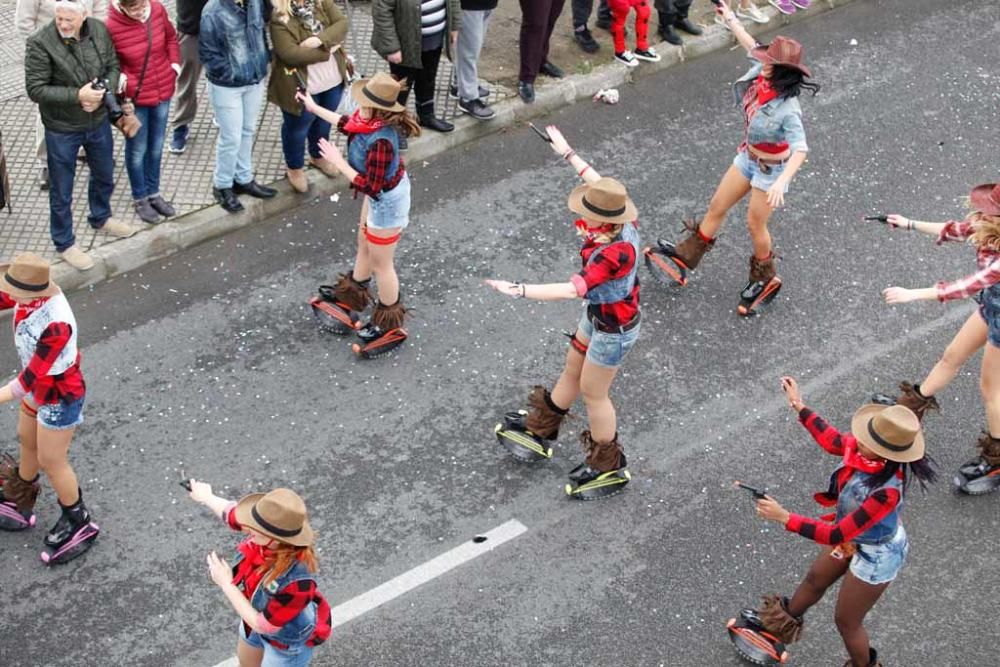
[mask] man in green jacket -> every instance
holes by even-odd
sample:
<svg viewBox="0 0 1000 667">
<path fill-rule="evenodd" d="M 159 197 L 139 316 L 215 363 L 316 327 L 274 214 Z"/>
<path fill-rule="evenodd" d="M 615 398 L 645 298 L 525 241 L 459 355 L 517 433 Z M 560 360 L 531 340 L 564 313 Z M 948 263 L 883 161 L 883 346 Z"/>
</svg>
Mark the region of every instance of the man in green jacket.
<svg viewBox="0 0 1000 667">
<path fill-rule="evenodd" d="M 49 177 L 50 232 L 57 251 L 66 262 L 78 270 L 87 270 L 93 266 L 93 260 L 76 245 L 73 229 L 72 197 L 78 151 L 83 147 L 90 170 L 88 197 L 90 214 L 87 220 L 92 228 L 116 237 L 129 237 L 138 230 L 133 225 L 111 219 L 110 199 L 114 188 L 113 144 L 109 108 L 121 79 L 118 59 L 109 34 L 103 23 L 86 16 L 87 9 L 81 0 L 61 0 L 57 4 L 54 20 L 31 35 L 27 41 L 24 61 L 26 90 L 30 99 L 38 105 L 45 131 Z M 124 116 L 117 107 L 115 122 L 125 131 L 133 131 L 134 116 Z"/>
</svg>

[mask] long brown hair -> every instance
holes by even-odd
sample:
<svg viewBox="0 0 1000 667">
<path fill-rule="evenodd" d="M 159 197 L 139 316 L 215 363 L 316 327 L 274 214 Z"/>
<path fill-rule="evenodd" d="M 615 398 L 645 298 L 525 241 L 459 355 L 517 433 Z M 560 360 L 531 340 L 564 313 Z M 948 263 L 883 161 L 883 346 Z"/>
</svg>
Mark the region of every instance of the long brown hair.
<svg viewBox="0 0 1000 667">
<path fill-rule="evenodd" d="M 970 237 L 971 242 L 980 248 L 991 250 L 995 252 L 1000 252 L 1000 216 L 990 216 L 979 212 L 975 212 L 967 218 L 973 224 L 975 231 Z"/>
<path fill-rule="evenodd" d="M 296 562 L 302 561 L 309 572 L 314 573 L 318 571 L 318 559 L 312 546 L 295 546 L 279 542 L 275 547 L 264 549 L 264 563 L 257 572 L 269 571 L 262 583 L 267 585 L 286 573 Z"/>
<path fill-rule="evenodd" d="M 375 108 L 371 108 L 372 118 L 380 120 L 386 124 L 395 128 L 403 137 L 416 137 L 421 135 L 421 129 L 415 117 L 407 110 L 400 112 L 394 112 Z"/>
</svg>

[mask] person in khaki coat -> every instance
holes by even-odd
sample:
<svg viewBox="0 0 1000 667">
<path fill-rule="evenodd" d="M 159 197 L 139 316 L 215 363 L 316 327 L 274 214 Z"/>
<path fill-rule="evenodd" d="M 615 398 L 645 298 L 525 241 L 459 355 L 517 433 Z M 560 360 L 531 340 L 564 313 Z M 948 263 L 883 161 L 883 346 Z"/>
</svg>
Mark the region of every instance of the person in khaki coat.
<svg viewBox="0 0 1000 667">
<path fill-rule="evenodd" d="M 436 117 L 434 113 L 435 81 L 442 50 L 451 60 L 461 23 L 460 0 L 372 0 L 373 32 L 371 42 L 372 48 L 389 62 L 391 74 L 398 80 L 406 82 L 397 101 L 406 106 L 410 86 L 415 89 L 417 115 L 420 126 L 442 132 L 450 132 L 455 128 L 452 124 Z"/>
<path fill-rule="evenodd" d="M 306 110 L 296 98 L 296 92 L 300 88 L 309 93 L 316 104 L 331 111 L 337 110 L 348 75 L 344 43 L 349 22 L 332 0 L 273 0 L 274 9 L 268 26 L 272 45 L 272 65 L 268 88 L 268 100 L 281 109 L 283 118 L 281 135 L 287 178 L 296 192 L 305 192 L 309 184 L 304 171 L 305 145 L 307 138 L 311 164 L 331 178 L 339 173 L 333 165 L 321 157 L 319 145 L 321 139 L 328 140 L 331 126 L 328 121 Z"/>
</svg>

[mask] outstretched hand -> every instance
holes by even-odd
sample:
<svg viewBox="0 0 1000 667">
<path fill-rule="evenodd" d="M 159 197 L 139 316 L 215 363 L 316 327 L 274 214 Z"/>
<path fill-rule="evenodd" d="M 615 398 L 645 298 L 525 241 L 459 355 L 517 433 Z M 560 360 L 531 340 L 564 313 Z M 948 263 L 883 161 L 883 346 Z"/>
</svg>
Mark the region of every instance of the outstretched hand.
<svg viewBox="0 0 1000 667">
<path fill-rule="evenodd" d="M 313 114 L 318 107 L 318 106 L 310 94 L 300 90 L 296 92 L 295 98 L 303 104 L 305 110 Z"/>
<path fill-rule="evenodd" d="M 210 577 L 216 585 L 222 587 L 232 583 L 232 569 L 225 560 L 212 551 L 207 555 L 206 559 L 209 569 Z"/>
<path fill-rule="evenodd" d="M 725 0 L 715 3 L 715 11 L 722 17 L 725 22 L 736 18 L 735 14 L 731 8 Z"/>
<path fill-rule="evenodd" d="M 343 162 L 343 156 L 336 144 L 324 138 L 320 138 L 318 145 L 322 158 L 338 166 Z"/>
<path fill-rule="evenodd" d="M 200 482 L 194 479 L 190 479 L 190 496 L 192 500 L 202 503 L 207 503 L 214 495 L 212 487 L 210 484 L 204 482 Z"/>
<path fill-rule="evenodd" d="M 513 297 L 519 297 L 523 296 L 522 285 L 519 283 L 515 283 L 507 281 L 491 279 L 487 279 L 483 282 L 488 286 L 501 293 Z"/>
<path fill-rule="evenodd" d="M 563 157 L 572 149 L 557 126 L 553 125 L 547 125 L 546 130 L 551 140 L 550 146 L 555 153 L 561 157 Z"/>
<path fill-rule="evenodd" d="M 916 290 L 893 286 L 885 289 L 882 293 L 886 303 L 891 304 L 899 304 L 911 302 L 920 298 Z"/>
<path fill-rule="evenodd" d="M 886 223 L 892 228 L 899 228 L 912 229 L 912 221 L 904 216 L 896 214 L 890 214 L 887 216 Z"/>
<path fill-rule="evenodd" d="M 781 376 L 781 382 L 782 388 L 788 402 L 789 406 L 797 412 L 800 411 L 804 404 L 803 403 L 800 390 L 797 382 L 792 376 Z"/>
<path fill-rule="evenodd" d="M 790 513 L 786 510 L 776 501 L 770 496 L 765 496 L 765 498 L 756 501 L 756 510 L 759 517 L 769 521 L 773 521 L 783 525 L 787 523 Z"/>
</svg>

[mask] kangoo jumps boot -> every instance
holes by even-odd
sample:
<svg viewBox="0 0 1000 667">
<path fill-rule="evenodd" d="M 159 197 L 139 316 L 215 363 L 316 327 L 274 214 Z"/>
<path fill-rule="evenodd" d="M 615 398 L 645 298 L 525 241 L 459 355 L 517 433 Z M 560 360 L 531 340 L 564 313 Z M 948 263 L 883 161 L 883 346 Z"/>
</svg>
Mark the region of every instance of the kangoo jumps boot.
<svg viewBox="0 0 1000 667">
<path fill-rule="evenodd" d="M 775 298 L 781 288 L 781 279 L 777 276 L 774 264 L 775 257 L 773 251 L 766 259 L 762 260 L 752 255 L 750 259 L 749 280 L 740 295 L 740 301 L 736 311 L 742 316 L 748 316 L 754 313 L 759 307 L 768 303 Z"/>
<path fill-rule="evenodd" d="M 359 314 L 366 309 L 371 300 L 368 290 L 369 279 L 361 282 L 354 279 L 352 272 L 348 271 L 339 275 L 336 285 L 319 285 L 318 294 L 310 300 L 310 304 L 317 319 L 324 330 L 340 335 L 356 330 L 359 326 Z"/>
<path fill-rule="evenodd" d="M 406 339 L 408 335 L 402 326 L 408 310 L 398 301 L 391 305 L 385 305 L 380 301 L 376 301 L 370 322 L 358 330 L 358 335 L 363 343 L 351 346 L 355 353 L 367 359 L 377 357 L 385 354 L 402 344 Z"/>
<path fill-rule="evenodd" d="M 552 457 L 552 449 L 545 441 L 554 441 L 558 436 L 559 428 L 569 411 L 558 406 L 553 402 L 549 391 L 542 386 L 535 385 L 528 397 L 529 410 L 518 410 L 507 413 L 504 417 L 504 422 L 496 425 L 494 431 L 499 441 L 511 454 L 516 459 L 523 462 L 532 462 Z"/>
<path fill-rule="evenodd" d="M 49 565 L 65 563 L 79 556 L 88 550 L 99 533 L 99 527 L 91 519 L 80 492 L 77 502 L 68 507 L 60 505 L 62 512 L 60 518 L 45 537 L 45 550 L 41 555 L 42 561 Z"/>
<path fill-rule="evenodd" d="M 647 267 L 658 281 L 666 284 L 675 283 L 683 286 L 687 284 L 690 274 L 699 264 L 704 255 L 715 245 L 715 239 L 710 239 L 701 233 L 697 221 L 684 221 L 684 227 L 690 234 L 678 244 L 662 239 L 657 240 L 657 248 L 648 247 L 644 249 L 645 260 Z"/>
<path fill-rule="evenodd" d="M 803 629 L 803 618 L 792 616 L 787 610 L 788 599 L 774 595 L 764 597 L 764 604 L 758 612 L 758 617 L 764 629 L 786 645 L 798 641 L 801 637 Z"/>
<path fill-rule="evenodd" d="M 1000 488 L 1000 438 L 993 437 L 988 433 L 983 433 L 977 444 L 980 451 L 979 457 L 968 462 L 962 466 L 954 479 L 954 483 L 958 490 L 969 495 L 980 495 L 992 492 Z"/>
<path fill-rule="evenodd" d="M 37 474 L 34 480 L 29 481 L 23 480 L 20 476 L 16 462 L 10 455 L 5 454 L 0 457 L 0 530 L 11 531 L 19 531 L 35 526 L 36 520 L 33 509 L 40 491 Z"/>
<path fill-rule="evenodd" d="M 765 603 L 760 610 L 749 608 L 742 609 L 737 618 L 729 619 L 727 626 L 730 639 L 739 654 L 749 662 L 766 667 L 775 667 L 786 663 L 788 656 L 786 644 L 797 640 L 801 635 L 802 619 L 790 616 L 787 612 L 787 601 L 775 596 L 765 596 Z"/>
<path fill-rule="evenodd" d="M 571 497 L 582 500 L 594 500 L 618 494 L 632 478 L 627 468 L 627 460 L 617 435 L 609 442 L 600 442 L 593 439 L 590 430 L 580 433 L 580 441 L 586 455 L 586 460 L 567 474 L 571 482 L 565 485 L 565 493 Z"/>
<path fill-rule="evenodd" d="M 919 390 L 919 385 L 915 385 L 905 381 L 898 384 L 901 394 L 896 400 L 897 404 L 905 406 L 915 413 L 920 421 L 922 421 L 926 412 L 930 410 L 940 410 L 938 402 L 933 396 L 924 396 Z"/>
</svg>

